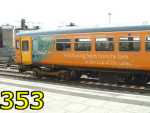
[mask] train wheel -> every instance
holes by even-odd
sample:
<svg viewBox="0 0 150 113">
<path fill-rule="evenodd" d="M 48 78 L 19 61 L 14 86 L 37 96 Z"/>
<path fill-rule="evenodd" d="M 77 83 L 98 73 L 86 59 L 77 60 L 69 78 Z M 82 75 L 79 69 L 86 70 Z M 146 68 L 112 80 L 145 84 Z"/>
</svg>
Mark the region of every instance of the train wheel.
<svg viewBox="0 0 150 113">
<path fill-rule="evenodd" d="M 72 80 L 76 80 L 80 79 L 81 75 L 78 71 L 72 71 L 71 70 L 70 75 L 72 79 Z"/>
<path fill-rule="evenodd" d="M 19 64 L 18 69 L 20 73 L 24 72 L 23 66 L 21 64 L 20 66 Z"/>
<path fill-rule="evenodd" d="M 38 68 L 34 68 L 32 69 L 33 73 L 33 77 L 34 76 L 39 79 L 43 77 L 40 75 L 40 70 Z"/>
<path fill-rule="evenodd" d="M 148 81 L 148 76 L 144 75 L 141 75 L 137 76 L 137 81 L 136 79 L 137 84 L 146 84 L 149 80 Z"/>
<path fill-rule="evenodd" d="M 65 81 L 71 80 L 71 77 L 69 71 L 63 70 L 62 69 L 59 73 L 59 76 L 61 80 L 67 80 Z"/>
<path fill-rule="evenodd" d="M 24 71 L 21 69 L 19 69 L 19 73 L 22 73 Z"/>
</svg>

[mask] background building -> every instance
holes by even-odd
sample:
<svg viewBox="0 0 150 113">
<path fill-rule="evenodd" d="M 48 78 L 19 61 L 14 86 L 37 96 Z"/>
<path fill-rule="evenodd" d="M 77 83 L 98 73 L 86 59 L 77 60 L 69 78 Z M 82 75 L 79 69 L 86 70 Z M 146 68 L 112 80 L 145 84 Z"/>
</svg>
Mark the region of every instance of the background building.
<svg viewBox="0 0 150 113">
<path fill-rule="evenodd" d="M 8 25 L 4 25 L 6 26 L 2 26 L 2 36 L 3 46 L 1 47 L 6 48 L 13 48 L 14 46 L 14 37 L 15 33 L 14 26 Z"/>
<path fill-rule="evenodd" d="M 8 25 L 3 25 L 2 27 L 1 25 L 0 34 L 0 62 L 2 62 L 9 61 L 10 57 L 10 56 L 14 56 L 14 52 L 15 50 L 14 47 L 15 47 L 14 43 L 15 45 L 14 41 L 15 33 L 14 26 Z"/>
<path fill-rule="evenodd" d="M 26 24 L 26 20 L 25 19 L 21 19 L 20 24 L 20 26 L 18 27 L 14 27 L 14 25 L 8 25 L 10 24 L 2 25 L 0 28 L 0 63 L 3 62 L 7 62 L 11 60 L 12 59 L 14 59 L 15 55 L 15 38 L 16 32 L 22 32 L 24 31 L 37 30 L 41 28 L 38 26 L 34 26 L 30 27 Z"/>
<path fill-rule="evenodd" d="M 2 28 L 0 26 L 0 48 L 2 48 L 2 41 L 3 43 L 2 39 L 3 41 L 2 36 Z"/>
</svg>

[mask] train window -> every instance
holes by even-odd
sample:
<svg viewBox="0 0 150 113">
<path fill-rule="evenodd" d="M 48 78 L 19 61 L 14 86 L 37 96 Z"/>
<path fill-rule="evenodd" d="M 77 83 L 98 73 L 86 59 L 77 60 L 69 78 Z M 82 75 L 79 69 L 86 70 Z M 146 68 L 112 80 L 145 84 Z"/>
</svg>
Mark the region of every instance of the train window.
<svg viewBox="0 0 150 113">
<path fill-rule="evenodd" d="M 28 51 L 29 49 L 29 45 L 28 41 L 22 41 L 22 51 Z"/>
<path fill-rule="evenodd" d="M 114 47 L 113 42 L 113 38 L 96 38 L 96 51 L 113 51 Z"/>
<path fill-rule="evenodd" d="M 148 36 L 147 38 L 146 36 L 145 43 L 145 49 L 146 51 L 150 51 L 150 36 Z"/>
<path fill-rule="evenodd" d="M 75 39 L 75 44 L 74 49 L 77 51 L 90 51 L 91 49 L 91 41 L 92 43 L 91 39 Z"/>
<path fill-rule="evenodd" d="M 66 51 L 71 50 L 71 40 L 69 39 L 56 39 L 56 50 L 61 51 Z"/>
<path fill-rule="evenodd" d="M 20 48 L 19 41 L 20 40 L 16 40 L 16 49 L 19 49 Z"/>
<path fill-rule="evenodd" d="M 140 38 L 138 37 L 122 37 L 120 38 L 119 49 L 121 51 L 139 51 L 140 49 Z"/>
</svg>

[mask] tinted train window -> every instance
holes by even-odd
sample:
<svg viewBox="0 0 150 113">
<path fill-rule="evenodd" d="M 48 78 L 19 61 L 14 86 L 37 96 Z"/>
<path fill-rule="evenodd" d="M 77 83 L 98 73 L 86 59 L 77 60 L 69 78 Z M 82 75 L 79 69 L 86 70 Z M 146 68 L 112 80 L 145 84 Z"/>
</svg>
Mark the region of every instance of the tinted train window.
<svg viewBox="0 0 150 113">
<path fill-rule="evenodd" d="M 136 51 L 140 50 L 140 38 L 138 37 L 122 37 L 120 38 L 119 49 L 121 51 Z"/>
<path fill-rule="evenodd" d="M 96 51 L 112 51 L 114 48 L 113 42 L 113 38 L 96 38 Z"/>
<path fill-rule="evenodd" d="M 71 50 L 71 40 L 69 39 L 56 39 L 56 50 L 61 51 L 66 51 Z"/>
<path fill-rule="evenodd" d="M 75 39 L 75 44 L 74 49 L 77 51 L 90 51 L 91 49 L 91 39 Z"/>
<path fill-rule="evenodd" d="M 150 36 L 148 36 L 147 38 L 146 36 L 145 43 L 145 49 L 146 51 L 150 51 Z"/>
<path fill-rule="evenodd" d="M 28 51 L 29 49 L 29 45 L 28 41 L 22 41 L 22 51 Z"/>
</svg>

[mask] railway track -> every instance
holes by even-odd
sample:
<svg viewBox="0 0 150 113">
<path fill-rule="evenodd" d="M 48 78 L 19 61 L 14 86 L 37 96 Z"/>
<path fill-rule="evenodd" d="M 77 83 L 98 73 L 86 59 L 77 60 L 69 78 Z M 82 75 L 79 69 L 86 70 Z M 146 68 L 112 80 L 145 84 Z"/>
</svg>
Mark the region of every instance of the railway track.
<svg viewBox="0 0 150 113">
<path fill-rule="evenodd" d="M 118 92 L 122 91 L 128 93 L 137 93 L 145 95 L 149 95 L 150 93 L 150 84 L 140 85 L 135 85 L 119 83 L 115 83 L 99 82 L 99 81 L 95 79 L 91 79 L 83 78 L 81 76 L 80 80 L 73 81 L 69 81 L 59 80 L 58 79 L 53 77 L 54 78 L 50 77 L 43 77 L 40 79 L 39 79 L 32 75 L 32 72 L 18 73 L 20 72 L 16 70 L 18 69 L 16 68 L 17 69 L 13 68 L 18 66 L 12 66 L 12 69 L 10 66 L 9 69 L 6 69 L 0 68 L 0 76 L 11 77 L 17 79 L 15 78 L 20 79 L 21 79 L 29 81 L 29 80 L 32 81 L 43 82 L 56 84 L 61 85 L 65 85 L 75 87 L 89 88 L 90 89 L 113 91 Z M 12 71 L 13 70 L 15 71 Z"/>
<path fill-rule="evenodd" d="M 12 65 L 8 67 L 7 66 L 7 64 L 0 64 L 0 68 L 7 68 L 13 69 L 17 69 L 19 67 L 16 65 Z"/>
</svg>

